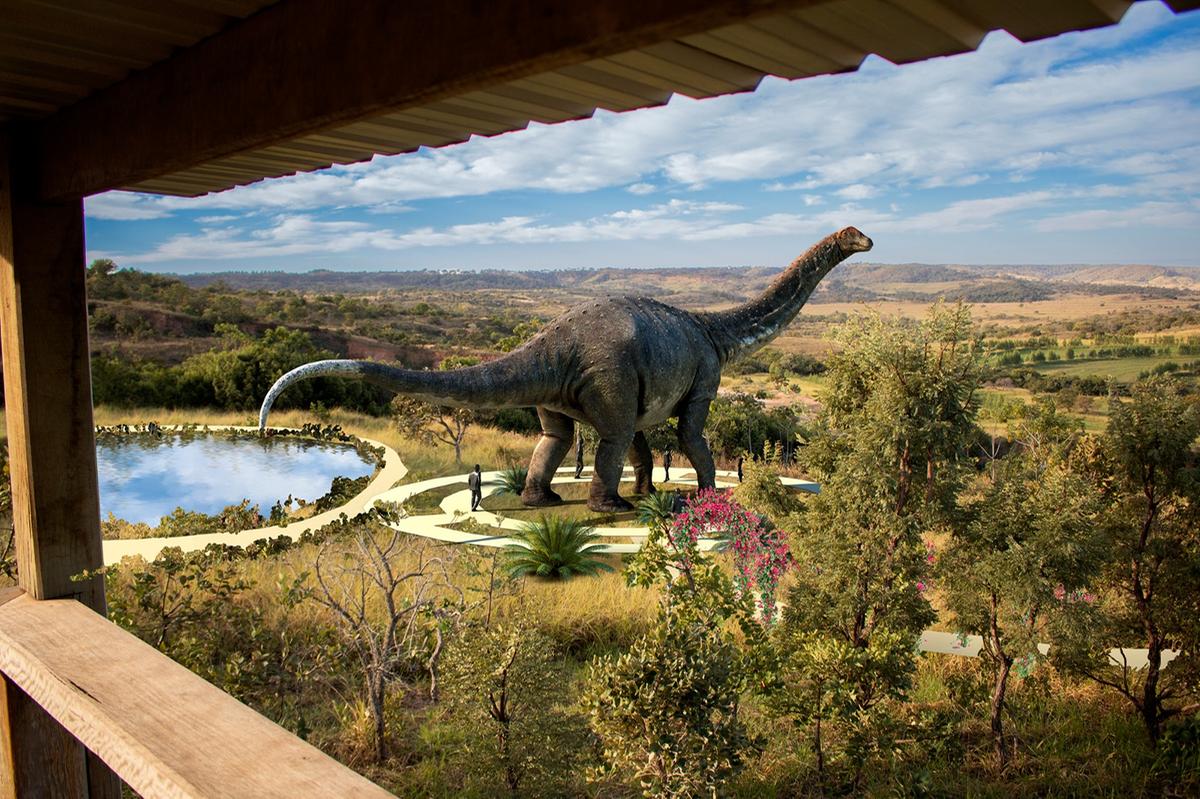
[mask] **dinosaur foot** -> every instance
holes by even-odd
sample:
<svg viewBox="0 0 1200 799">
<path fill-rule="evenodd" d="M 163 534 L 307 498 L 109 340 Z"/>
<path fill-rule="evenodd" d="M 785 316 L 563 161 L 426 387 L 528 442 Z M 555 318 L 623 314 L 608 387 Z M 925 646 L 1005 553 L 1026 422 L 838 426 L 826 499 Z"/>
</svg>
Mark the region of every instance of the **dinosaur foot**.
<svg viewBox="0 0 1200 799">
<path fill-rule="evenodd" d="M 528 507 L 544 507 L 548 506 L 559 505 L 563 503 L 561 496 L 549 488 L 539 489 L 532 489 L 526 488 L 521 495 L 521 500 L 524 505 Z"/>
<path fill-rule="evenodd" d="M 618 513 L 627 512 L 633 510 L 634 506 L 624 499 L 618 496 L 606 497 L 590 498 L 588 501 L 588 508 L 594 512 L 603 513 Z"/>
<path fill-rule="evenodd" d="M 657 489 L 648 481 L 635 483 L 634 493 L 640 495 L 646 495 L 656 493 Z"/>
</svg>

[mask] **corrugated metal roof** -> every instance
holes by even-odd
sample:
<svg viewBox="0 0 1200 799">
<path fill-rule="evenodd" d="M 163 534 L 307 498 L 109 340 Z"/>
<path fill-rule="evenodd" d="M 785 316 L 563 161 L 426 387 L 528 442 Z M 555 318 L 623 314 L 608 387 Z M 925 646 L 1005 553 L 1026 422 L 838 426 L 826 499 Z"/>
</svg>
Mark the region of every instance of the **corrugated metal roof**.
<svg viewBox="0 0 1200 799">
<path fill-rule="evenodd" d="M 1133 0 L 829 0 L 570 66 L 372 117 L 225 158 L 126 187 L 134 191 L 193 196 L 276 176 L 365 160 L 376 154 L 394 154 L 465 141 L 473 135 L 493 135 L 526 127 L 530 121 L 549 123 L 588 117 L 597 109 L 620 111 L 663 104 L 675 93 L 697 98 L 753 90 L 766 74 L 793 79 L 855 70 L 870 53 L 900 64 L 974 50 L 988 32 L 1003 29 L 1024 41 L 1116 23 Z M 232 21 L 269 4 L 258 0 L 4 0 L 4 24 L 0 34 L 0 116 L 43 115 L 220 30 Z M 1198 0 L 1165 0 L 1177 10 L 1195 7 Z"/>
<path fill-rule="evenodd" d="M 7 120 L 44 116 L 122 79 L 132 72 L 168 58 L 177 49 L 188 47 L 264 7 L 275 0 L 0 0 L 0 125 Z"/>
</svg>

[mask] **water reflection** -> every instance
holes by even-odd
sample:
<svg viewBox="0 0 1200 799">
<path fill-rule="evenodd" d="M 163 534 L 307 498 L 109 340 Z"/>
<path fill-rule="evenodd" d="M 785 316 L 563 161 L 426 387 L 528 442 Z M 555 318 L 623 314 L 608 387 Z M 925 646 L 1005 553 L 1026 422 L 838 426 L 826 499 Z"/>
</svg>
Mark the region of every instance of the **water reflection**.
<svg viewBox="0 0 1200 799">
<path fill-rule="evenodd" d="M 370 473 L 374 467 L 347 445 L 284 438 L 232 440 L 202 435 L 186 439 L 169 435 L 157 439 L 151 436 L 134 435 L 108 438 L 97 444 L 102 519 L 110 512 L 129 521 L 157 525 L 161 517 L 181 506 L 186 510 L 214 513 L 247 497 L 267 516 L 273 503 L 290 496 L 312 500 L 326 493 L 334 476 L 357 478 Z"/>
</svg>

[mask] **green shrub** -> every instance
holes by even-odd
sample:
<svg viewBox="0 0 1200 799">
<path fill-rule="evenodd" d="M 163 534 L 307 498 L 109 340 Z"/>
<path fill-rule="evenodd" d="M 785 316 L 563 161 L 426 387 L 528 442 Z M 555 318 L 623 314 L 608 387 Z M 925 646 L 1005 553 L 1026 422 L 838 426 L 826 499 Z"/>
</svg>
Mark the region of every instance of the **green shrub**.
<svg viewBox="0 0 1200 799">
<path fill-rule="evenodd" d="M 528 523 L 512 537 L 520 541 L 505 548 L 507 570 L 514 576 L 530 575 L 553 579 L 568 579 L 573 576 L 613 570 L 608 564 L 595 557 L 600 545 L 593 543 L 598 537 L 591 526 L 582 521 L 544 515 L 537 520 Z"/>
<path fill-rule="evenodd" d="M 674 492 L 658 491 L 643 497 L 637 504 L 638 521 L 647 526 L 653 527 L 662 525 L 669 521 L 673 514 Z"/>
<path fill-rule="evenodd" d="M 500 488 L 496 493 L 516 496 L 520 496 L 524 489 L 528 473 L 527 467 L 521 466 L 513 466 L 500 471 Z"/>
</svg>

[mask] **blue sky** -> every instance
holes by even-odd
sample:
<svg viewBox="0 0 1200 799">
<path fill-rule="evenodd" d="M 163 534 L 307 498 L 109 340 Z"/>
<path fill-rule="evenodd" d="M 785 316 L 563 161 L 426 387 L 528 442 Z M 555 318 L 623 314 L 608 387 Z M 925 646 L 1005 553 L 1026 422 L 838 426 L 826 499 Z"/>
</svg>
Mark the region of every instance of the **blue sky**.
<svg viewBox="0 0 1200 799">
<path fill-rule="evenodd" d="M 89 255 L 152 271 L 469 268 L 539 268 L 766 265 L 784 264 L 820 236 L 853 224 L 875 239 L 870 261 L 945 263 L 1141 263 L 1200 266 L 1200 12 L 1176 16 L 1158 2 L 1136 3 L 1119 26 L 1022 45 L 1003 31 L 989 35 L 978 52 L 899 67 L 872 56 L 857 73 L 791 82 L 768 77 L 754 93 L 698 101 L 676 96 L 668 105 L 524 131 L 261 183 L 193 200 L 113 192 L 87 200 Z"/>
</svg>

